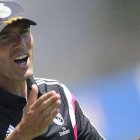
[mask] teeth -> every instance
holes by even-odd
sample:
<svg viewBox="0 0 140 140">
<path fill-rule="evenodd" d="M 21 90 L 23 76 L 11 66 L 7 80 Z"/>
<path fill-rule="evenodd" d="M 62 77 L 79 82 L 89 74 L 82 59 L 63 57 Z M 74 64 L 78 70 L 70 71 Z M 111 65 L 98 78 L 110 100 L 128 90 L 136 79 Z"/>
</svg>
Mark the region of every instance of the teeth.
<svg viewBox="0 0 140 140">
<path fill-rule="evenodd" d="M 20 56 L 15 58 L 15 60 L 18 60 L 23 59 L 28 56 L 27 55 L 27 54 Z"/>
</svg>

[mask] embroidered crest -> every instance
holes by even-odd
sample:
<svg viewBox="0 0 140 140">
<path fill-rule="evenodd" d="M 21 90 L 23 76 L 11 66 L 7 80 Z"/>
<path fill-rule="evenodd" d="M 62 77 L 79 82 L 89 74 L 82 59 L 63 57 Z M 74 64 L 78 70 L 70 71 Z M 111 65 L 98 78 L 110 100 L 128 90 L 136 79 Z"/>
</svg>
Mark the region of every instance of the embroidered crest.
<svg viewBox="0 0 140 140">
<path fill-rule="evenodd" d="M 0 4 L 0 18 L 5 18 L 11 15 L 11 9 L 8 7 L 3 5 L 5 4 L 1 3 Z"/>
<path fill-rule="evenodd" d="M 64 124 L 64 120 L 61 114 L 59 112 L 53 120 L 57 125 L 63 125 Z"/>
</svg>

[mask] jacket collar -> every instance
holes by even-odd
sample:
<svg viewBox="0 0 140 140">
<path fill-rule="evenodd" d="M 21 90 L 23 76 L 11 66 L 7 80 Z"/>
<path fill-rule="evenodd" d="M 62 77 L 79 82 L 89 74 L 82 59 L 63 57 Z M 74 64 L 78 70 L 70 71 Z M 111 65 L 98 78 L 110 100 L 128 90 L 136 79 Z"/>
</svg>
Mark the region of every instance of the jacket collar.
<svg viewBox="0 0 140 140">
<path fill-rule="evenodd" d="M 10 109 L 16 110 L 23 109 L 26 104 L 26 99 L 23 97 L 21 97 L 19 96 L 4 90 L 0 88 L 0 106 L 3 106 Z M 37 84 L 36 83 L 33 77 L 29 77 L 31 78 L 27 79 L 28 93 L 28 97 L 30 93 L 31 92 L 31 88 L 33 84 Z"/>
</svg>

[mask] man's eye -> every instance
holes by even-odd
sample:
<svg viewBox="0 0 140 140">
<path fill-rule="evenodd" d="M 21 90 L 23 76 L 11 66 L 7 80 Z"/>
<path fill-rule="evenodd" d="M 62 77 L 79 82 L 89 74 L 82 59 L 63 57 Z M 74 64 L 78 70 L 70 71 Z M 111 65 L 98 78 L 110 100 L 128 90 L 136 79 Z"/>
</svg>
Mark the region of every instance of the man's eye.
<svg viewBox="0 0 140 140">
<path fill-rule="evenodd" d="M 1 35 L 0 40 L 4 40 L 9 38 L 11 36 L 7 34 L 2 36 Z"/>
<path fill-rule="evenodd" d="M 24 34 L 29 33 L 29 30 L 27 29 L 23 30 L 19 33 L 21 34 Z"/>
</svg>

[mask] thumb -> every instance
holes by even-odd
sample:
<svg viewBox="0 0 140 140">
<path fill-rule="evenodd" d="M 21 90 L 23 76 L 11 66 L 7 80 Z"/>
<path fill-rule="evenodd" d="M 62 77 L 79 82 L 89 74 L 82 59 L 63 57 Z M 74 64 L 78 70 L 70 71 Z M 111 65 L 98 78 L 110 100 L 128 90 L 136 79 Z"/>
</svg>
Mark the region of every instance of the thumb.
<svg viewBox="0 0 140 140">
<path fill-rule="evenodd" d="M 37 85 L 33 84 L 32 87 L 32 89 L 28 100 L 28 104 L 29 106 L 33 104 L 37 99 L 38 95 L 38 89 Z"/>
</svg>

